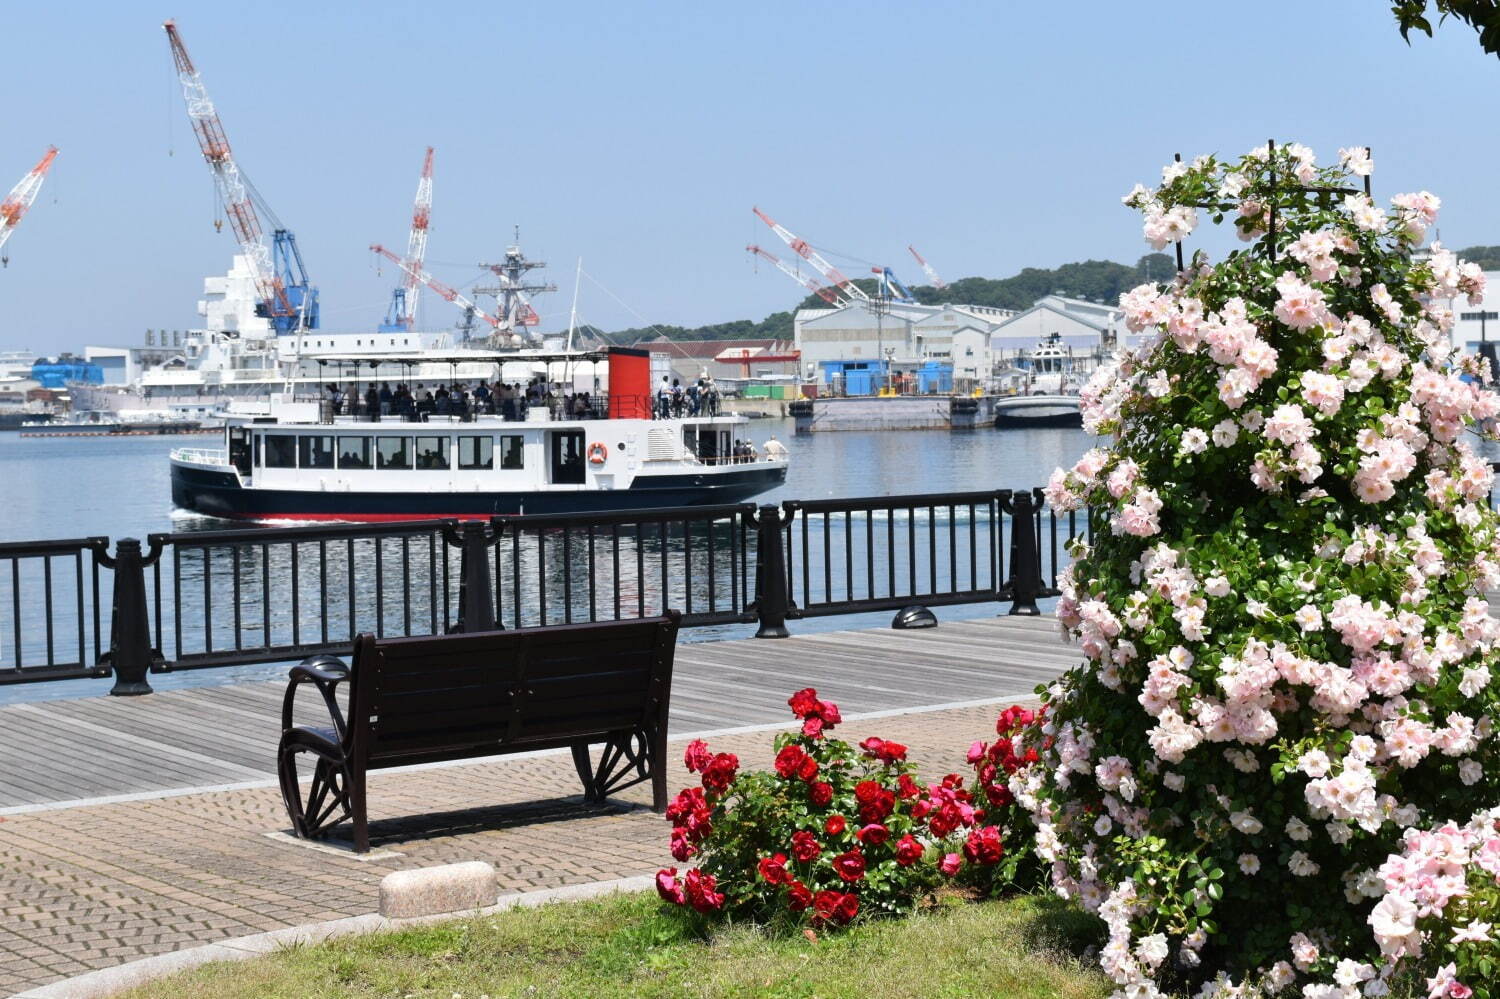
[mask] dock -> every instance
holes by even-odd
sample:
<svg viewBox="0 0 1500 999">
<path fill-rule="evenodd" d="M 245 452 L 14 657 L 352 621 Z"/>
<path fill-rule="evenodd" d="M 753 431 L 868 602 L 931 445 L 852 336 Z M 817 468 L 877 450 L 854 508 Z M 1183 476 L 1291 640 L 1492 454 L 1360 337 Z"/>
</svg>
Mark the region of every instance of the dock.
<svg viewBox="0 0 1500 999">
<path fill-rule="evenodd" d="M 670 725 L 673 738 L 693 733 L 788 722 L 787 698 L 793 691 L 810 685 L 854 715 L 1024 697 L 1078 663 L 1078 653 L 1060 640 L 1055 617 L 1005 616 L 943 622 L 938 628 L 908 631 L 877 629 L 798 635 L 790 638 L 679 643 L 676 653 Z M 0 707 L 0 815 L 106 801 L 273 784 L 284 682 L 264 681 L 157 693 L 136 698 L 90 697 Z M 317 721 L 315 692 L 304 690 L 308 721 Z"/>
</svg>

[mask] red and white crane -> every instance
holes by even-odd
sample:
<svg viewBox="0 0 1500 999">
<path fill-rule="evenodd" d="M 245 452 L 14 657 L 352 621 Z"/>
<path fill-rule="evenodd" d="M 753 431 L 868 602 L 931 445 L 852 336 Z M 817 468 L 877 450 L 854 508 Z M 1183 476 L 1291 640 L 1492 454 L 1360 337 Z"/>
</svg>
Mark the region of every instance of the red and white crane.
<svg viewBox="0 0 1500 999">
<path fill-rule="evenodd" d="M 469 311 L 493 327 L 500 327 L 500 321 L 481 310 L 477 305 L 457 290 L 433 277 L 423 270 L 412 268 L 406 260 L 379 244 L 371 244 L 370 249 L 384 257 L 399 267 L 411 278 L 422 283 L 439 295 L 443 299 Z"/>
<path fill-rule="evenodd" d="M 266 244 L 250 186 L 235 160 L 222 123 L 173 21 L 168 19 L 163 26 L 168 38 L 190 121 L 204 158 L 212 172 L 220 201 L 223 205 L 233 234 L 251 269 L 263 314 L 272 319 L 278 330 L 291 325 L 317 325 L 299 316 L 300 306 L 314 302 L 304 280 L 299 286 L 301 294 L 290 296 L 273 260 L 272 250 Z"/>
<path fill-rule="evenodd" d="M 393 303 L 393 319 L 402 329 L 413 329 L 421 281 L 417 275 L 423 271 L 432 206 L 432 172 L 434 152 L 433 147 L 427 147 L 415 198 L 406 258 L 405 279 L 398 291 L 399 303 Z"/>
<path fill-rule="evenodd" d="M 826 281 L 843 291 L 854 303 L 870 303 L 870 297 L 834 267 L 806 242 L 759 210 L 758 207 L 752 207 L 754 214 L 764 222 L 795 252 L 810 263 Z"/>
<path fill-rule="evenodd" d="M 943 289 L 947 285 L 939 276 L 935 270 L 918 252 L 914 247 L 909 245 L 909 251 L 919 264 L 924 274 L 931 283 L 932 287 L 936 289 Z"/>
<path fill-rule="evenodd" d="M 777 268 L 834 307 L 843 307 L 849 303 L 833 290 L 809 275 L 803 274 L 782 260 L 757 245 L 747 245 L 746 250 L 774 264 Z"/>
<path fill-rule="evenodd" d="M 4 246 L 17 227 L 21 219 L 35 201 L 46 174 L 58 154 L 58 148 L 54 146 L 48 148 L 41 159 L 11 190 L 0 204 L 0 247 Z"/>
</svg>

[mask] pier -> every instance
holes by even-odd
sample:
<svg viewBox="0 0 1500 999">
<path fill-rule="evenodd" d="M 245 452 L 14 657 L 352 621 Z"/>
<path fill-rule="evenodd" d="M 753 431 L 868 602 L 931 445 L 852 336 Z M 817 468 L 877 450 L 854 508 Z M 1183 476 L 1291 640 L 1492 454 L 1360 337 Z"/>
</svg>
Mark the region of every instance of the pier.
<svg viewBox="0 0 1500 999">
<path fill-rule="evenodd" d="M 788 414 L 795 418 L 796 433 L 847 431 L 948 430 L 966 430 L 993 426 L 995 396 L 908 395 L 883 397 L 874 396 L 803 399 L 787 404 Z"/>
</svg>

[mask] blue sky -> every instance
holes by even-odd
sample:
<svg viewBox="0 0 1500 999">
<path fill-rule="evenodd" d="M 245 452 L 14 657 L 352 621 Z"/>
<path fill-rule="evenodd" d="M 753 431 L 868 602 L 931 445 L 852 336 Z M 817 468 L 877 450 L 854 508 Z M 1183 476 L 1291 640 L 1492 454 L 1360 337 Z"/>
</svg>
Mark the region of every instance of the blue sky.
<svg viewBox="0 0 1500 999">
<path fill-rule="evenodd" d="M 0 274 L 0 347 L 54 352 L 90 343 L 139 343 L 145 327 L 192 327 L 203 276 L 224 271 L 234 248 L 228 232 L 214 233 L 212 183 L 188 128 L 160 22 L 175 17 L 221 114 L 242 166 L 297 238 L 322 297 L 325 329 L 371 329 L 384 312 L 394 274 L 365 249 L 372 240 L 402 248 L 423 147 L 437 147 L 430 269 L 454 285 L 477 277 L 473 262 L 498 258 L 515 225 L 562 290 L 537 302 L 547 329 L 566 325 L 575 258 L 584 257 L 581 317 L 611 330 L 649 320 L 688 324 L 758 317 L 796 302 L 800 290 L 764 265 L 756 273 L 742 248 L 751 241 L 788 253 L 749 212 L 755 203 L 817 245 L 890 265 L 910 281 L 921 277 L 904 249 L 913 242 L 945 277 L 993 276 L 1090 257 L 1132 261 L 1147 249 L 1119 197 L 1136 181 L 1153 182 L 1173 151 L 1239 153 L 1269 137 L 1305 142 L 1330 159 L 1341 144 L 1374 146 L 1377 195 L 1424 187 L 1442 196 L 1445 244 L 1499 243 L 1500 60 L 1483 55 L 1471 30 L 1455 23 L 1405 46 L 1383 3 L 1370 0 L 1029 4 L 989 3 L 485 3 L 231 4 L 176 1 L 166 9 L 133 2 L 32 4 L 7 11 L 0 191 L 22 176 L 50 142 L 63 150 L 42 196 L 7 247 L 11 262 Z M 452 306 L 424 294 L 423 326 L 447 326 Z"/>
</svg>

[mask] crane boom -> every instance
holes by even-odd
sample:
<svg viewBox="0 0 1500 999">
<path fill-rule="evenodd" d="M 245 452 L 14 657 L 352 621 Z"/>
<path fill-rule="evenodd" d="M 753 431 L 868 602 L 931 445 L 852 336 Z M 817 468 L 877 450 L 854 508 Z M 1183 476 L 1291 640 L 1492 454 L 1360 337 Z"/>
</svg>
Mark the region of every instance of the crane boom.
<svg viewBox="0 0 1500 999">
<path fill-rule="evenodd" d="M 408 262 L 380 244 L 372 244 L 369 248 L 398 266 L 409 276 L 424 284 L 445 300 L 471 311 L 493 327 L 499 327 L 500 321 L 486 313 L 455 289 L 433 277 L 423 270 L 412 268 Z"/>
<path fill-rule="evenodd" d="M 935 270 L 918 252 L 914 247 L 909 245 L 909 251 L 919 264 L 924 274 L 935 289 L 942 289 L 947 285 L 939 276 Z"/>
<path fill-rule="evenodd" d="M 422 272 L 427 244 L 432 198 L 432 172 L 434 149 L 427 147 L 415 199 L 406 259 L 410 266 L 407 274 L 405 304 L 406 308 L 405 321 L 408 329 L 414 324 L 419 282 L 417 275 Z"/>
<path fill-rule="evenodd" d="M 58 153 L 57 147 L 51 145 L 41 159 L 11 190 L 0 204 L 0 247 L 4 246 L 36 198 L 46 175 Z"/>
<path fill-rule="evenodd" d="M 829 282 L 840 289 L 852 299 L 860 303 L 870 302 L 869 296 L 865 293 L 814 250 L 810 245 L 762 212 L 756 207 L 752 207 L 754 214 L 764 222 L 795 252 L 806 260 Z"/>
<path fill-rule="evenodd" d="M 782 260 L 756 245 L 747 245 L 746 250 L 774 264 L 777 268 L 834 307 L 841 307 L 849 303 L 842 299 L 830 288 L 808 275 L 802 274 Z"/>
</svg>

